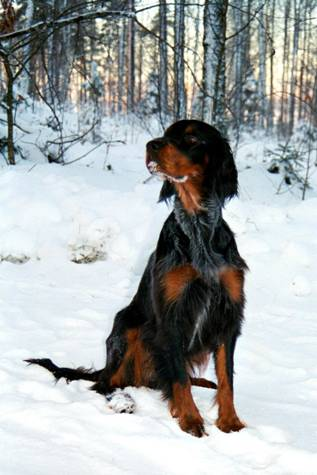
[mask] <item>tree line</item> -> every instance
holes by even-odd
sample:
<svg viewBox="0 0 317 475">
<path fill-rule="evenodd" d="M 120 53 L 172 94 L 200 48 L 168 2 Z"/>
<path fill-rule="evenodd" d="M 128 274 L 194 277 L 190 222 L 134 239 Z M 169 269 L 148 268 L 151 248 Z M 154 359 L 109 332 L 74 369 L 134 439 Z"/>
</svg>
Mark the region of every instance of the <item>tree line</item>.
<svg viewBox="0 0 317 475">
<path fill-rule="evenodd" d="M 317 128 L 317 51 L 316 36 L 317 0 L 213 0 L 159 1 L 125 0 L 92 1 L 76 0 L 29 0 L 21 1 L 1 0 L 0 43 L 0 92 L 7 123 L 7 142 L 9 162 L 14 163 L 13 133 L 18 123 L 15 117 L 15 110 L 22 101 L 42 100 L 50 107 L 60 128 L 58 111 L 71 105 L 90 107 L 94 116 L 93 124 L 97 127 L 103 115 L 135 115 L 142 118 L 156 116 L 164 127 L 173 120 L 189 117 L 205 120 L 225 131 L 229 128 L 238 133 L 242 130 L 266 129 L 285 137 L 291 136 L 298 121 L 306 121 Z"/>
</svg>

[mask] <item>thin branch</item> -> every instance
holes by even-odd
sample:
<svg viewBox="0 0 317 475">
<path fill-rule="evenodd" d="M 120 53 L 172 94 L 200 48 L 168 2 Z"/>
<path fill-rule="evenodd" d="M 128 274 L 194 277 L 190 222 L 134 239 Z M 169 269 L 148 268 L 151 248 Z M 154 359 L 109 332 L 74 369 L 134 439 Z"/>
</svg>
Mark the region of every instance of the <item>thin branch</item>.
<svg viewBox="0 0 317 475">
<path fill-rule="evenodd" d="M 119 143 L 124 144 L 126 143 L 122 140 L 114 140 L 110 141 L 103 141 L 88 151 L 88 152 L 73 160 L 68 162 L 64 162 L 63 165 L 69 165 L 74 163 L 84 158 L 90 154 L 92 152 L 101 146 L 101 145 L 108 144 Z"/>
<path fill-rule="evenodd" d="M 242 27 L 237 31 L 231 35 L 225 38 L 225 41 L 227 41 L 237 36 L 246 29 L 250 25 L 253 20 L 257 15 L 264 7 L 266 2 L 263 3 L 263 4 L 259 6 L 259 7 L 253 14 L 250 18 L 248 22 Z"/>
<path fill-rule="evenodd" d="M 129 18 L 137 16 L 134 12 L 126 11 L 121 11 L 117 10 L 111 11 L 97 10 L 93 12 L 84 13 L 72 16 L 67 18 L 55 19 L 43 21 L 38 22 L 26 28 L 21 29 L 13 32 L 0 35 L 0 40 L 3 41 L 12 39 L 16 38 L 46 29 L 55 28 L 60 28 L 76 23 L 80 22 L 89 21 L 98 18 L 120 18 L 125 17 Z"/>
</svg>

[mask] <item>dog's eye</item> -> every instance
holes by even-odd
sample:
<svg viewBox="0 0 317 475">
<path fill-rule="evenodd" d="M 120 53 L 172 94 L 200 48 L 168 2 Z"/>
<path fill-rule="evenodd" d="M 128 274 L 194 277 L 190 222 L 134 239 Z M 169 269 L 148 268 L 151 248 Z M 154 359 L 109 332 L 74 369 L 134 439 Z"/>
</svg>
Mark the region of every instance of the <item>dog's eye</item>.
<svg viewBox="0 0 317 475">
<path fill-rule="evenodd" d="M 188 135 L 190 134 L 184 136 L 184 138 L 185 142 L 190 145 L 198 144 L 199 142 L 199 140 L 196 136 L 192 135 Z"/>
</svg>

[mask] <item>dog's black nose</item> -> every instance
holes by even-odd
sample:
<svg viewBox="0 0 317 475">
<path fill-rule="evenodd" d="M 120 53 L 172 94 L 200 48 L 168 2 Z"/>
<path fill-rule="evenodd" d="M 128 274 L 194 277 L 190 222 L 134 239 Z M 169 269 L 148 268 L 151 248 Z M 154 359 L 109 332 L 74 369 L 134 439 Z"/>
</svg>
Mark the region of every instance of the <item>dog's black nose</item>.
<svg viewBox="0 0 317 475">
<path fill-rule="evenodd" d="M 147 143 L 147 148 L 148 150 L 157 151 L 164 146 L 164 141 L 161 139 L 155 139 Z"/>
</svg>

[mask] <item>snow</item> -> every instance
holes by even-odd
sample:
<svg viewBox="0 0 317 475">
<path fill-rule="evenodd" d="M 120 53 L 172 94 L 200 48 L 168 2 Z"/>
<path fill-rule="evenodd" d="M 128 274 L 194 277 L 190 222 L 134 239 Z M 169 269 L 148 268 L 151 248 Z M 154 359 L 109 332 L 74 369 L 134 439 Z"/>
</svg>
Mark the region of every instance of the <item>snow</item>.
<svg viewBox="0 0 317 475">
<path fill-rule="evenodd" d="M 169 211 L 164 204 L 157 204 L 160 182 L 143 183 L 148 176 L 144 163 L 144 145 L 149 136 L 139 132 L 126 135 L 127 144 L 110 148 L 107 160 L 114 170 L 110 171 L 104 168 L 105 152 L 102 148 L 73 165 L 46 164 L 35 149 L 29 146 L 29 159 L 13 167 L 0 169 L 0 317 L 2 331 L 0 335 L 0 417 L 1 475 L 100 474 L 168 475 L 247 474 L 300 475 L 317 474 L 317 371 L 315 361 L 317 338 L 317 277 L 315 267 L 317 252 L 316 224 L 317 218 L 317 194 L 311 189 L 305 202 L 299 200 L 300 192 L 275 194 L 280 178 L 268 174 L 262 161 L 265 138 L 251 139 L 240 147 L 237 162 L 240 173 L 240 199 L 233 200 L 226 206 L 225 217 L 236 233 L 240 251 L 250 266 L 246 284 L 247 301 L 246 320 L 236 353 L 235 399 L 238 413 L 248 427 L 239 433 L 224 434 L 213 425 L 218 410 L 213 404 L 214 391 L 202 388 L 193 388 L 194 398 L 205 420 L 208 437 L 197 439 L 181 431 L 158 392 L 143 388 L 127 388 L 127 392 L 136 402 L 136 414 L 116 414 L 101 396 L 89 391 L 87 382 L 59 383 L 55 385 L 50 374 L 38 367 L 27 367 L 22 360 L 29 357 L 49 357 L 61 365 L 102 367 L 105 357 L 104 341 L 110 331 L 115 313 L 130 301 L 135 291 L 149 254 L 154 247 L 163 222 Z M 213 369 L 209 366 L 205 375 L 214 378 Z"/>
</svg>

